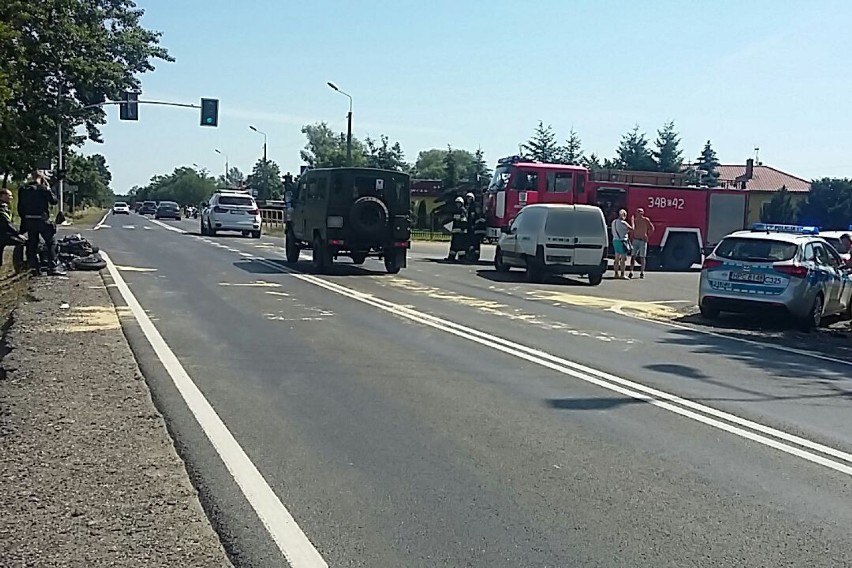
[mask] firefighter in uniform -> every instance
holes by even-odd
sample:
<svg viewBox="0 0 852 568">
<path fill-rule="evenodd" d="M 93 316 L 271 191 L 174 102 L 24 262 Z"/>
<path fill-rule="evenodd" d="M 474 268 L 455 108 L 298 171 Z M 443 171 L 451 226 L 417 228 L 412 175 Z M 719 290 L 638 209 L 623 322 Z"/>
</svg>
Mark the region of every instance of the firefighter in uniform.
<svg viewBox="0 0 852 568">
<path fill-rule="evenodd" d="M 469 231 L 469 227 L 464 197 L 457 197 L 454 202 L 454 206 L 452 222 L 452 234 L 449 253 L 446 260 L 455 261 L 458 253 L 465 250 L 466 241 L 466 237 Z"/>
<path fill-rule="evenodd" d="M 2 258 L 5 247 L 11 245 L 24 245 L 26 241 L 20 236 L 19 231 L 12 225 L 12 213 L 9 206 L 12 199 L 12 194 L 9 189 L 0 189 L 0 265 L 2 265 Z"/>
<path fill-rule="evenodd" d="M 472 262 L 478 261 L 481 249 L 480 246 L 486 234 L 486 221 L 483 210 L 480 204 L 476 202 L 476 197 L 471 191 L 465 195 L 469 229 L 468 234 L 468 242 L 465 255 L 467 261 Z"/>
<path fill-rule="evenodd" d="M 56 197 L 40 173 L 34 173 L 30 183 L 20 189 L 17 209 L 22 223 L 21 232 L 27 232 L 27 241 L 26 245 L 27 259 L 30 268 L 35 271 L 40 271 L 40 265 L 38 251 L 40 238 L 44 239 L 49 274 L 54 275 L 64 274 L 62 270 L 56 265 L 55 226 L 50 220 L 50 206 L 58 203 Z"/>
</svg>

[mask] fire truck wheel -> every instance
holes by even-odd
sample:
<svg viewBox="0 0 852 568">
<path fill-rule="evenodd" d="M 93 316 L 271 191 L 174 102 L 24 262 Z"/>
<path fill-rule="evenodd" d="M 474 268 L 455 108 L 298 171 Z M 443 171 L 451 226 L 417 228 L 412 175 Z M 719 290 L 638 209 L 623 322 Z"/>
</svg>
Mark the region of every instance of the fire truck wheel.
<svg viewBox="0 0 852 568">
<path fill-rule="evenodd" d="M 675 235 L 669 239 L 663 251 L 663 266 L 666 270 L 677 271 L 684 271 L 689 270 L 694 263 L 699 259 L 700 253 L 697 243 L 693 235 Z"/>
</svg>

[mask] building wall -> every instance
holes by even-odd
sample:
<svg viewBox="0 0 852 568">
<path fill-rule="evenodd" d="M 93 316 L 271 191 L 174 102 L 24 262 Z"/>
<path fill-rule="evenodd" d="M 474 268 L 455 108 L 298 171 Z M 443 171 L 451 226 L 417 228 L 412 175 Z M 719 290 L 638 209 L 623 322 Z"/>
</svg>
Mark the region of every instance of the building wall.
<svg viewBox="0 0 852 568">
<path fill-rule="evenodd" d="M 748 225 L 761 222 L 760 218 L 764 205 L 769 203 L 776 194 L 776 192 L 749 192 Z M 807 193 L 791 193 L 790 194 L 794 204 L 798 205 L 807 198 Z"/>
</svg>

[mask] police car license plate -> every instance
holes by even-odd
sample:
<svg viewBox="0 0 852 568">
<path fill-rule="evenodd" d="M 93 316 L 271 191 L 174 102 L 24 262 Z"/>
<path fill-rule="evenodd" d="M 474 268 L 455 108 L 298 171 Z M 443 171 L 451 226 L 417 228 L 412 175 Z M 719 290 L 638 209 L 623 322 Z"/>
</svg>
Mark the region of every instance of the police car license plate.
<svg viewBox="0 0 852 568">
<path fill-rule="evenodd" d="M 739 272 L 731 272 L 729 276 L 730 281 L 744 282 L 757 283 L 764 283 L 765 279 L 765 275 L 761 273 Z"/>
</svg>

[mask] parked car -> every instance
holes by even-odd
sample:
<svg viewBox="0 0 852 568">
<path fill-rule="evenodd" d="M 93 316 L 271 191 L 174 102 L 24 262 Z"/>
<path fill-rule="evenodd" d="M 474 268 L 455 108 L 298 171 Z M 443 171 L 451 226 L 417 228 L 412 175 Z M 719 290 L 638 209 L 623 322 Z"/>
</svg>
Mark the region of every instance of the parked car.
<svg viewBox="0 0 852 568">
<path fill-rule="evenodd" d="M 501 236 L 495 251 L 494 264 L 497 271 L 507 272 L 513 267 L 525 269 L 528 281 L 541 282 L 547 274 L 564 274 L 587 275 L 591 286 L 599 285 L 607 268 L 607 254 L 608 240 L 606 222 L 601 209 L 592 205 L 534 204 L 524 207 Z"/>
<path fill-rule="evenodd" d="M 814 227 L 756 224 L 749 230 L 735 232 L 723 238 L 704 262 L 700 277 L 698 303 L 702 315 L 709 319 L 717 318 L 721 312 L 785 312 L 795 318 L 801 328 L 808 330 L 820 326 L 825 316 L 842 315 L 852 318 L 852 268 L 845 266 L 839 254 L 820 237 L 818 229 Z"/>
<path fill-rule="evenodd" d="M 180 206 L 176 202 L 170 201 L 160 201 L 155 212 L 155 219 L 169 218 L 179 220 L 181 220 Z"/>
<path fill-rule="evenodd" d="M 396 274 L 406 265 L 407 251 L 410 246 L 410 177 L 403 172 L 368 168 L 323 168 L 305 171 L 291 196 L 291 206 L 285 232 L 286 256 L 289 263 L 297 263 L 302 249 L 311 249 L 315 271 L 322 273 L 340 256 L 349 256 L 355 264 L 363 264 L 368 256 L 383 259 L 387 273 Z"/>
<path fill-rule="evenodd" d="M 130 208 L 126 202 L 115 202 L 112 208 L 112 214 L 123 214 L 130 215 Z"/>
<path fill-rule="evenodd" d="M 848 265 L 852 256 L 852 250 L 844 244 L 844 243 L 841 239 L 842 236 L 847 235 L 852 237 L 852 230 L 845 231 L 819 231 L 819 237 L 828 242 L 840 255 L 840 256 Z"/>
<path fill-rule="evenodd" d="M 218 191 L 211 198 L 201 214 L 200 229 L 201 234 L 214 236 L 220 231 L 234 231 L 239 232 L 244 236 L 250 236 L 257 239 L 261 237 L 262 232 L 260 211 L 254 198 L 246 192 L 234 191 Z"/>
<path fill-rule="evenodd" d="M 155 215 L 157 210 L 157 202 L 153 201 L 145 201 L 140 210 L 141 215 Z"/>
</svg>

